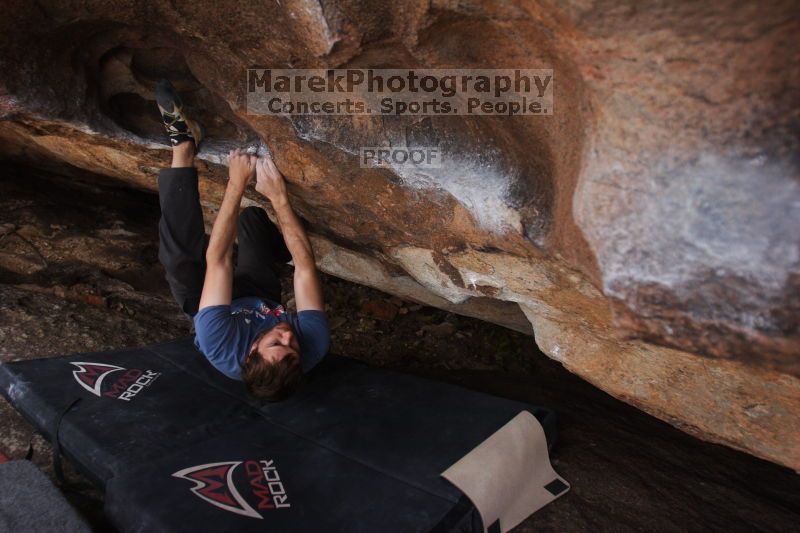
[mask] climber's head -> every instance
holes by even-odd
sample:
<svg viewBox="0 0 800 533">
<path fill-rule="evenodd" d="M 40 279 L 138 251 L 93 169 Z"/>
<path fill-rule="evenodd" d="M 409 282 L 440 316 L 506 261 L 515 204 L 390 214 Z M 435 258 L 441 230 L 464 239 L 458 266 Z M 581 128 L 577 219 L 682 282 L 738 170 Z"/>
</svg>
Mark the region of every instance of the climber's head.
<svg viewBox="0 0 800 533">
<path fill-rule="evenodd" d="M 258 334 L 252 345 L 242 367 L 242 379 L 249 394 L 259 399 L 277 401 L 290 396 L 296 389 L 302 377 L 302 369 L 300 363 L 300 345 L 294 330 L 287 322 L 280 322 L 273 327 Z"/>
</svg>

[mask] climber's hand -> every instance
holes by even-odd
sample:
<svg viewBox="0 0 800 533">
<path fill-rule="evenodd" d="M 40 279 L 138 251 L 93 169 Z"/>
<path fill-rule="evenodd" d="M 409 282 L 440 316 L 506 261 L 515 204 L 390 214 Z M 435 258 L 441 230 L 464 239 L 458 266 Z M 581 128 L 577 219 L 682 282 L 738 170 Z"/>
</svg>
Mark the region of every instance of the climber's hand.
<svg viewBox="0 0 800 533">
<path fill-rule="evenodd" d="M 247 185 L 252 178 L 255 171 L 257 158 L 253 155 L 250 155 L 240 149 L 234 149 L 229 154 L 229 185 L 235 187 L 239 192 L 243 193 Z"/>
<path fill-rule="evenodd" d="M 270 157 L 267 156 L 259 159 L 256 165 L 256 191 L 260 193 L 272 202 L 273 205 L 283 203 L 287 201 L 287 192 L 284 178 Z"/>
</svg>

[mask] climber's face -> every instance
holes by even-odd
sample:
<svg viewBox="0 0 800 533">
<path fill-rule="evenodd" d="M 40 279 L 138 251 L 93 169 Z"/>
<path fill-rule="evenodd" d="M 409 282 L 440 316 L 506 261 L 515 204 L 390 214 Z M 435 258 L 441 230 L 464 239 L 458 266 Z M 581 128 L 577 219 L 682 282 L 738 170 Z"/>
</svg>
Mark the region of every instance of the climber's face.
<svg viewBox="0 0 800 533">
<path fill-rule="evenodd" d="M 251 347 L 251 356 L 259 355 L 266 361 L 273 364 L 280 362 L 284 357 L 299 357 L 300 347 L 299 342 L 295 333 L 291 326 L 286 322 L 280 322 L 272 328 L 258 337 Z"/>
</svg>

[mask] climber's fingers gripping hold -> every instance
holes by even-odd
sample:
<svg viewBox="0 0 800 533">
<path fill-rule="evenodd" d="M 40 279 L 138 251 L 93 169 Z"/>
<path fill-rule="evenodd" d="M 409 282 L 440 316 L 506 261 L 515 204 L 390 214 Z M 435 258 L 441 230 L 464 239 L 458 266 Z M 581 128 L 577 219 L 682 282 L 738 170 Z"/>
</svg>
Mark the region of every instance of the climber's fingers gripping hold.
<svg viewBox="0 0 800 533">
<path fill-rule="evenodd" d="M 255 172 L 256 162 L 256 157 L 245 152 L 240 149 L 234 149 L 229 154 L 229 183 L 239 188 L 243 191 L 246 187 Z"/>
<path fill-rule="evenodd" d="M 287 201 L 287 195 L 285 181 L 282 175 L 274 163 L 271 157 L 267 156 L 259 159 L 256 165 L 256 190 L 268 199 L 274 204 L 281 203 Z"/>
</svg>

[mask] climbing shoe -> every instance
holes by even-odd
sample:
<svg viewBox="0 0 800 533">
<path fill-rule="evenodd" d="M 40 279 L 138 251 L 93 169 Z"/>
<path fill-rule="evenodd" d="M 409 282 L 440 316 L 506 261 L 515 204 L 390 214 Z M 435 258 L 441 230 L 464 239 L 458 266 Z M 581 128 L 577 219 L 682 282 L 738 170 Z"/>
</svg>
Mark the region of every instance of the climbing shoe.
<svg viewBox="0 0 800 533">
<path fill-rule="evenodd" d="M 161 79 L 156 88 L 156 99 L 171 145 L 175 146 L 183 142 L 192 140 L 197 151 L 203 137 L 203 130 L 200 124 L 186 117 L 180 97 L 172 84 L 167 79 Z"/>
</svg>

